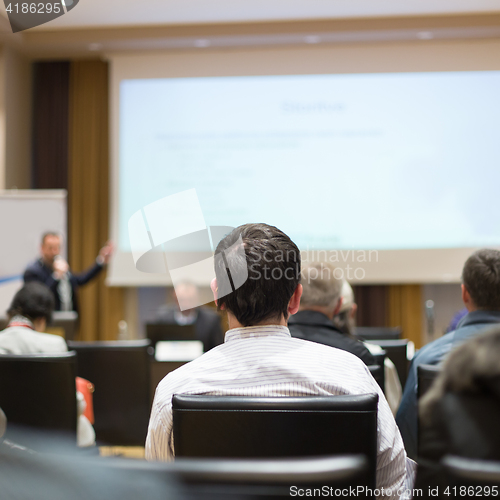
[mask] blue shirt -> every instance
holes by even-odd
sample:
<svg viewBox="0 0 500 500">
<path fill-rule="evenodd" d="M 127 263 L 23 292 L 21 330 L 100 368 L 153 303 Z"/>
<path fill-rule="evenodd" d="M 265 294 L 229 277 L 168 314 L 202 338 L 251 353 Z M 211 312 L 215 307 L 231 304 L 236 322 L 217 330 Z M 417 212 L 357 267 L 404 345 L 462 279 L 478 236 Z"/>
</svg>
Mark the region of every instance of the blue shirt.
<svg viewBox="0 0 500 500">
<path fill-rule="evenodd" d="M 416 458 L 417 454 L 417 427 L 418 417 L 417 394 L 417 367 L 422 364 L 438 365 L 452 349 L 469 338 L 500 322 L 500 311 L 486 311 L 476 310 L 466 315 L 459 323 L 457 329 L 426 345 L 416 353 L 411 363 L 400 406 L 396 416 L 396 421 L 398 425 L 409 457 Z"/>
</svg>

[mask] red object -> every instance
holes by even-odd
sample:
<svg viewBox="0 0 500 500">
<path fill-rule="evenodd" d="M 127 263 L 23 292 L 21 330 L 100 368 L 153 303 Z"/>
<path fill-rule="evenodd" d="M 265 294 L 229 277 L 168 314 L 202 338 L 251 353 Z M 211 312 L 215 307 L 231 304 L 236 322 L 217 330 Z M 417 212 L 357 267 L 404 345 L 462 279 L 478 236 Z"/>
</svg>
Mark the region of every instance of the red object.
<svg viewBox="0 0 500 500">
<path fill-rule="evenodd" d="M 85 379 L 80 377 L 76 377 L 76 390 L 83 394 L 86 404 L 86 408 L 83 414 L 90 422 L 93 426 L 94 422 L 93 400 L 94 386 L 91 382 Z"/>
</svg>

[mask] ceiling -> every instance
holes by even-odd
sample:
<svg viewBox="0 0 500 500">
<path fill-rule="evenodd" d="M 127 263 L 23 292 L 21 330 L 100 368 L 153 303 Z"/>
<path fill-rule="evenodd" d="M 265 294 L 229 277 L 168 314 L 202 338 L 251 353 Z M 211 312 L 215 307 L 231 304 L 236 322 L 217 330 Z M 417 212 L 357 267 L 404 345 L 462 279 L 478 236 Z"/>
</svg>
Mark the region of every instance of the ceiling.
<svg viewBox="0 0 500 500">
<path fill-rule="evenodd" d="M 36 28 L 13 34 L 6 16 L 4 2 L 0 2 L 0 35 L 0 43 L 13 46 L 32 59 L 52 59 L 87 57 L 103 57 L 110 52 L 156 50 L 200 50 L 209 47 L 220 48 L 328 43 L 368 43 L 439 39 L 500 39 L 500 0 L 207 0 L 79 0 L 77 5 L 63 16 Z"/>
<path fill-rule="evenodd" d="M 471 14 L 500 12 L 500 0 L 251 0 L 80 0 L 77 6 L 66 14 L 33 30 L 50 30 L 74 28 L 114 27 L 155 25 L 257 22 L 322 19 L 422 16 Z M 1 2 L 1 7 L 5 16 L 5 5 Z"/>
</svg>

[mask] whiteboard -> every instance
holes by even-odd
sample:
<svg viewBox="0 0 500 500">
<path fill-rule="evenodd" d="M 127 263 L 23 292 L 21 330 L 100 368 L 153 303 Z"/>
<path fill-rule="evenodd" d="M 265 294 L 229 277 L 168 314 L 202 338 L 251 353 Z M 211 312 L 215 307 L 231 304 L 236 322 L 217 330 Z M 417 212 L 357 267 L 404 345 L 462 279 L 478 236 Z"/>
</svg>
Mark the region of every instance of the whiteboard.
<svg viewBox="0 0 500 500">
<path fill-rule="evenodd" d="M 61 233 L 63 242 L 61 253 L 65 258 L 67 253 L 66 245 L 67 223 L 67 192 L 63 190 L 0 190 L 0 316 L 4 314 L 10 303 L 13 296 L 23 283 L 22 276 L 26 267 L 39 256 L 41 237 L 44 232 L 51 231 Z"/>
</svg>

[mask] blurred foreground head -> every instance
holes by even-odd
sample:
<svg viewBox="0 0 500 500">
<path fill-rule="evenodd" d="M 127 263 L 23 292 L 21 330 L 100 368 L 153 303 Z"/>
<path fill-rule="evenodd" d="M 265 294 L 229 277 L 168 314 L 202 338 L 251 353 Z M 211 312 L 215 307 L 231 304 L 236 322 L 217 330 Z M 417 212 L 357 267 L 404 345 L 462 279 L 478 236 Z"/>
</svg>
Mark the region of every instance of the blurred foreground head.
<svg viewBox="0 0 500 500">
<path fill-rule="evenodd" d="M 472 338 L 454 349 L 445 360 L 442 370 L 429 390 L 422 398 L 420 405 L 420 413 L 423 419 L 428 421 L 431 417 L 433 407 L 441 400 L 446 393 L 483 395 L 490 396 L 496 401 L 500 400 L 500 327 L 496 326 L 489 331 Z"/>
</svg>

